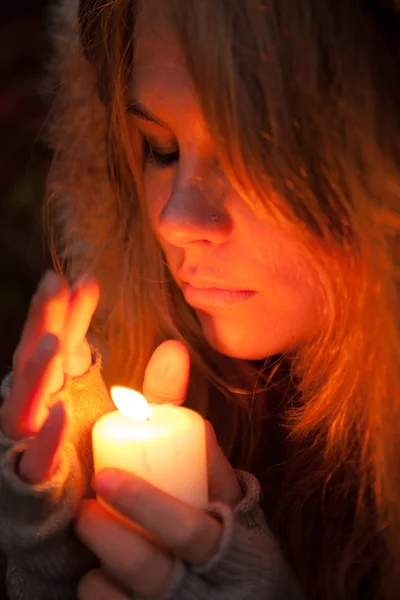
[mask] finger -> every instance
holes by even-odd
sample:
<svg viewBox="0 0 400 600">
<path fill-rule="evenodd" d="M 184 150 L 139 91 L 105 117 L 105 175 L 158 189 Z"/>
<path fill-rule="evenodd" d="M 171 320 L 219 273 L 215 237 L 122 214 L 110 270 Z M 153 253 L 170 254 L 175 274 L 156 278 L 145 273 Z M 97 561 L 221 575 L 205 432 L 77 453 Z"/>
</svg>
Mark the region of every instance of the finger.
<svg viewBox="0 0 400 600">
<path fill-rule="evenodd" d="M 91 320 L 98 304 L 100 293 L 99 285 L 96 279 L 91 276 L 84 276 L 77 281 L 72 288 L 69 303 L 65 332 L 65 371 L 72 377 L 78 376 L 82 374 L 89 368 L 91 361 L 91 354 L 90 347 L 86 339 Z"/>
<path fill-rule="evenodd" d="M 66 342 L 70 348 L 76 347 L 83 339 L 86 335 L 93 315 L 96 309 L 99 300 L 100 292 L 98 281 L 92 276 L 86 275 L 76 281 L 72 288 L 69 305 L 69 313 L 66 328 Z"/>
<path fill-rule="evenodd" d="M 206 437 L 207 457 L 208 475 L 209 497 L 211 501 L 218 501 L 226 504 L 234 508 L 240 501 L 243 495 L 235 473 L 235 471 L 225 456 L 218 442 L 213 428 L 210 422 L 206 420 Z"/>
<path fill-rule="evenodd" d="M 99 558 L 104 570 L 122 585 L 126 589 L 144 597 L 159 597 L 168 587 L 174 572 L 174 560 L 172 556 L 150 542 L 148 538 L 143 536 L 135 530 L 130 528 L 95 500 L 85 500 L 83 504 L 76 523 L 76 531 L 81 539 Z"/>
<path fill-rule="evenodd" d="M 48 332 L 52 333 L 63 340 L 63 333 L 67 312 L 69 296 L 69 290 L 65 279 L 60 275 L 52 271 L 47 272 L 39 285 L 38 290 L 32 299 L 28 313 L 27 320 L 22 333 L 20 341 L 13 358 L 13 368 L 15 373 L 21 372 L 38 341 L 43 333 Z"/>
<path fill-rule="evenodd" d="M 158 346 L 150 359 L 145 372 L 143 388 L 143 394 L 150 403 L 159 403 L 170 402 L 174 404 L 180 404 L 184 402 L 186 395 L 189 382 L 190 368 L 190 358 L 189 353 L 185 345 L 176 340 L 167 340 Z"/>
<path fill-rule="evenodd" d="M 93 569 L 83 577 L 78 586 L 77 593 L 79 600 L 129 600 L 133 597 L 126 594 L 118 587 L 117 587 L 105 573 L 99 569 Z"/>
<path fill-rule="evenodd" d="M 153 537 L 176 556 L 187 562 L 195 564 L 204 564 L 214 555 L 218 547 L 221 536 L 221 524 L 205 512 L 190 506 L 158 489 L 146 481 L 125 471 L 117 469 L 105 469 L 97 474 L 94 481 L 94 486 L 96 490 L 104 499 L 108 503 L 120 513 L 143 528 Z"/>
<path fill-rule="evenodd" d="M 27 361 L 23 371 L 19 374 L 14 374 L 14 379 L 11 390 L 5 401 L 1 410 L 1 422 L 3 434 L 12 439 L 18 439 L 33 435 L 39 431 L 47 417 L 46 402 L 54 391 L 55 382 L 61 372 L 62 359 L 60 352 L 60 341 L 52 334 L 46 333 L 39 341 L 31 356 Z"/>
<path fill-rule="evenodd" d="M 58 466 L 60 450 L 65 436 L 67 425 L 67 418 L 65 408 L 62 402 L 58 402 L 51 407 L 48 417 L 39 433 L 29 441 L 29 445 L 20 462 L 19 473 L 22 479 L 32 484 L 38 484 L 46 481 L 51 478 Z"/>
</svg>

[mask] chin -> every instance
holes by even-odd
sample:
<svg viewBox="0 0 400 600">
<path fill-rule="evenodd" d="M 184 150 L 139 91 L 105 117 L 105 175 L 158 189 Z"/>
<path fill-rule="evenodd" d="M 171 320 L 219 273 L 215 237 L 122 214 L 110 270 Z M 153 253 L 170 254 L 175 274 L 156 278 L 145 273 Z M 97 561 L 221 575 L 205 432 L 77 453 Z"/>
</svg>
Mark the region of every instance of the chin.
<svg viewBox="0 0 400 600">
<path fill-rule="evenodd" d="M 205 338 L 211 347 L 221 354 L 233 358 L 245 360 L 261 360 L 273 355 L 286 351 L 293 343 L 293 339 L 283 339 L 279 336 L 265 334 L 260 337 L 260 332 L 264 330 L 258 326 L 255 331 L 243 324 L 236 322 L 224 324 L 215 321 L 207 315 L 198 313 L 199 318 Z"/>
</svg>

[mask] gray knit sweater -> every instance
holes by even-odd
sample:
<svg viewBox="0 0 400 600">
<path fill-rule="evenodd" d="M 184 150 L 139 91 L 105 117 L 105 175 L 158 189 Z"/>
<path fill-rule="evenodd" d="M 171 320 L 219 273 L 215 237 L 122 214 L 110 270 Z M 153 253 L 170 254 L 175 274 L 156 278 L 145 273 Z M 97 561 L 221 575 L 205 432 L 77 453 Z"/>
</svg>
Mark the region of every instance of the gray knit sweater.
<svg viewBox="0 0 400 600">
<path fill-rule="evenodd" d="M 88 373 L 72 380 L 67 378 L 64 387 L 53 400 L 62 397 L 67 407 L 71 423 L 58 472 L 45 484 L 34 486 L 25 483 L 17 476 L 17 465 L 27 441 L 15 442 L 0 434 L 0 557 L 1 579 L 0 596 L 1 600 L 72 600 L 76 598 L 76 588 L 81 577 L 90 569 L 97 566 L 97 559 L 75 536 L 71 526 L 82 498 L 91 496 L 90 480 L 93 473 L 91 439 L 91 427 L 102 414 L 114 409 L 101 375 L 101 357 L 95 352 L 93 364 Z M 224 527 L 223 538 L 218 552 L 208 564 L 196 569 L 181 563 L 171 587 L 160 600 L 302 600 L 302 595 L 276 543 L 267 527 L 259 505 L 260 489 L 258 482 L 252 475 L 238 470 L 238 478 L 243 491 L 243 498 L 234 511 L 219 503 L 210 505 L 209 510 L 222 520 Z M 12 374 L 3 381 L 1 391 L 3 398 L 8 394 L 12 381 Z"/>
</svg>

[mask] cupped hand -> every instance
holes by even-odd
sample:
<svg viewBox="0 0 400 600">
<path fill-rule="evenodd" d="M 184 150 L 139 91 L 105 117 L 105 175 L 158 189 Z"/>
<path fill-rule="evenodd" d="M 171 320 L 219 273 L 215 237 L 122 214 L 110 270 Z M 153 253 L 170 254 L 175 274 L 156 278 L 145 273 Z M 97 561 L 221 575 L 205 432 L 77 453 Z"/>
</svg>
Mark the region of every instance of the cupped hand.
<svg viewBox="0 0 400 600">
<path fill-rule="evenodd" d="M 77 533 L 84 543 L 99 557 L 103 569 L 91 570 L 82 580 L 78 589 L 78 597 L 82 600 L 100 600 L 104 599 L 127 600 L 136 594 L 144 598 L 158 597 L 168 589 L 176 573 L 178 560 L 200 566 L 210 559 L 218 548 L 222 533 L 222 525 L 206 512 L 192 507 L 158 489 L 139 477 L 118 469 L 105 469 L 97 474 L 94 481 L 95 490 L 104 500 L 127 518 L 131 523 L 120 520 L 96 500 L 84 500 L 76 524 Z M 189 376 L 189 357 L 185 346 L 179 342 L 170 340 L 160 345 L 153 354 L 145 373 L 144 392 L 150 401 L 182 403 L 185 397 Z M 210 501 L 219 501 L 234 507 L 241 498 L 241 490 L 234 471 L 218 445 L 211 425 L 206 421 L 206 432 Z"/>
<path fill-rule="evenodd" d="M 13 379 L 10 392 L 5 399 L 0 414 L 1 429 L 4 435 L 12 439 L 28 438 L 27 445 L 19 466 L 19 474 L 26 481 L 33 484 L 41 483 L 49 477 L 57 464 L 58 455 L 67 427 L 67 419 L 65 409 L 62 403 L 55 403 L 48 411 L 47 404 L 52 394 L 56 393 L 62 387 L 66 373 L 72 377 L 83 374 L 90 367 L 91 353 L 86 337 L 88 328 L 99 299 L 99 285 L 93 277 L 82 277 L 70 288 L 62 275 L 49 271 L 45 275 L 32 299 L 20 341 L 13 358 Z"/>
</svg>

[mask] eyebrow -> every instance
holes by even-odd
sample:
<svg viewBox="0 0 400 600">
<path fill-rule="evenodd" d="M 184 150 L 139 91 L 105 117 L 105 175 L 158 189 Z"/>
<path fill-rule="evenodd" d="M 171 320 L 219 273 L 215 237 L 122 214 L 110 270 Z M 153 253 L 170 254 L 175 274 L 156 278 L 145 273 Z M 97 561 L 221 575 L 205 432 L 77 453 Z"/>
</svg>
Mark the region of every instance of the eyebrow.
<svg viewBox="0 0 400 600">
<path fill-rule="evenodd" d="M 168 128 L 167 124 L 162 121 L 155 116 L 146 106 L 139 101 L 133 101 L 128 104 L 126 108 L 127 113 L 133 114 L 139 118 L 155 123 L 161 127 Z"/>
</svg>

